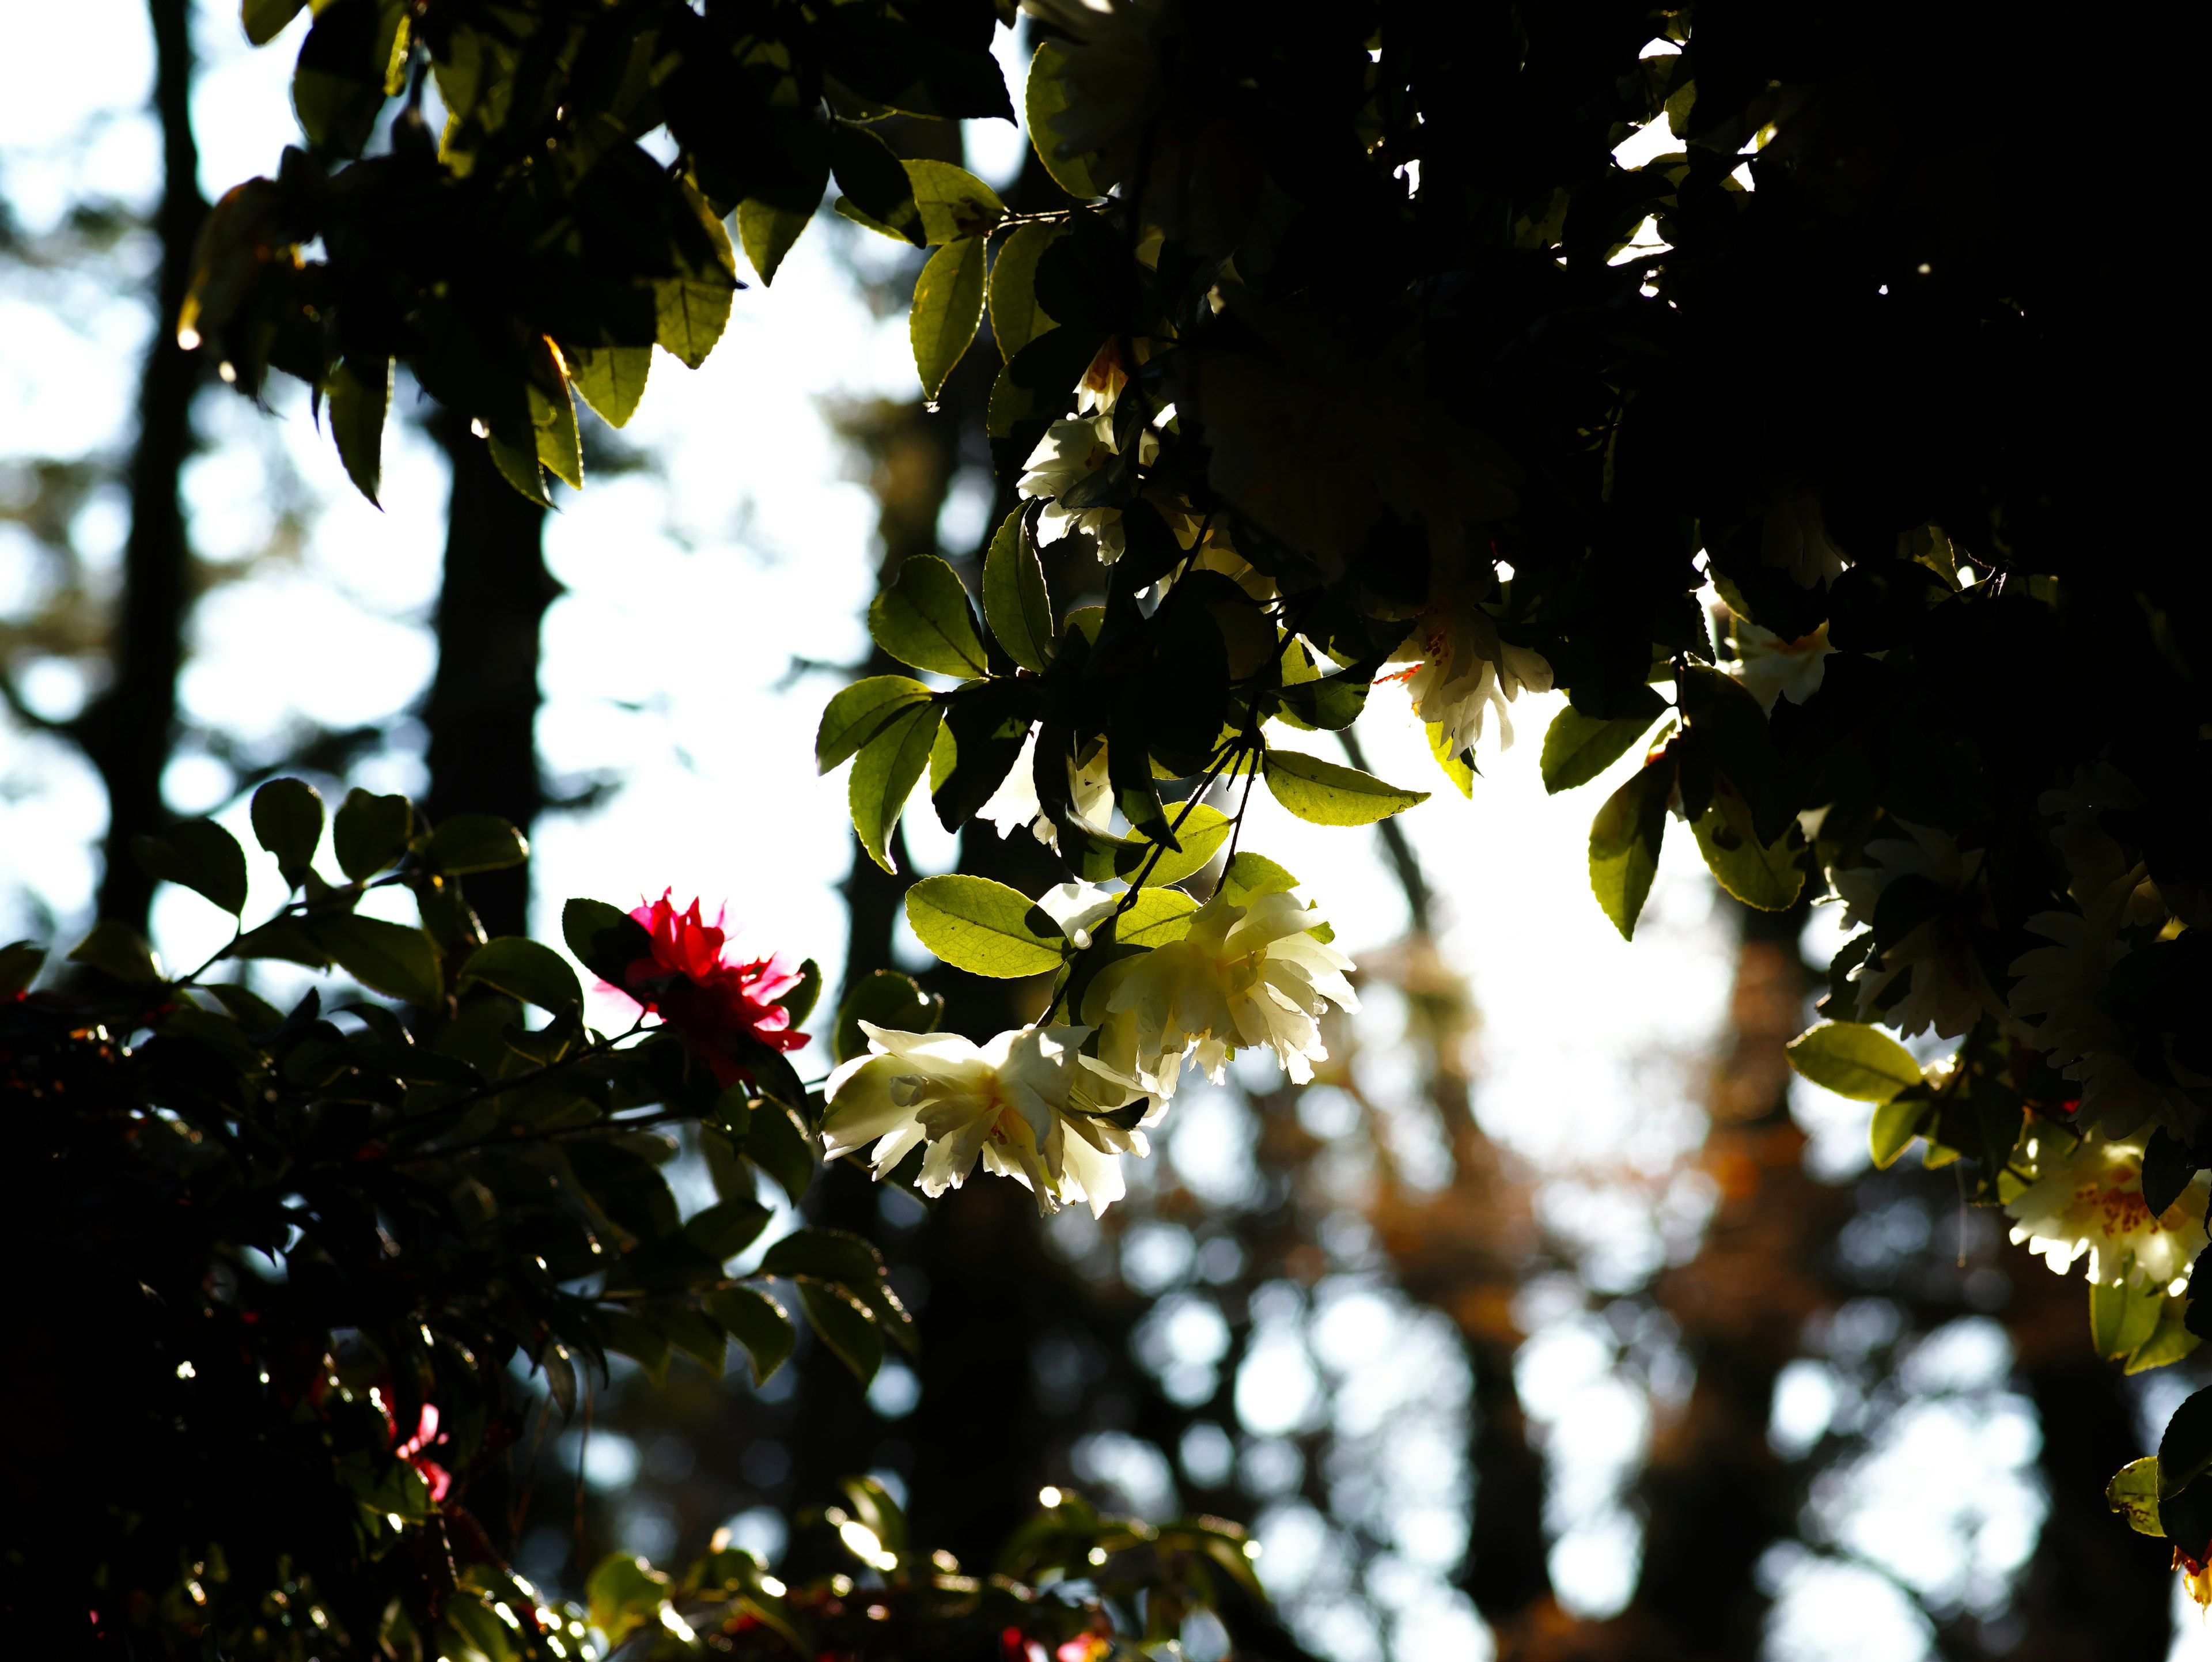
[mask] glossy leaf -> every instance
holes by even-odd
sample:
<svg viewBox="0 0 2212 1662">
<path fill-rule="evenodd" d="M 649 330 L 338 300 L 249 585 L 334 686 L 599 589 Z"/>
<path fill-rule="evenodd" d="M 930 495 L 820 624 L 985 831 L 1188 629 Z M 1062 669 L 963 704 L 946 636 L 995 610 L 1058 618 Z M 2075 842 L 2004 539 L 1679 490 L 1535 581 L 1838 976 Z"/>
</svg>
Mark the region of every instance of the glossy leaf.
<svg viewBox="0 0 2212 1662">
<path fill-rule="evenodd" d="M 830 161 L 842 195 L 836 205 L 837 211 L 884 234 L 923 247 L 921 216 L 907 172 L 883 140 L 869 130 L 841 121 L 832 127 L 830 140 Z"/>
<path fill-rule="evenodd" d="M 457 979 L 461 987 L 480 983 L 557 1014 L 580 1013 L 581 1006 L 581 987 L 569 964 L 546 946 L 524 937 L 501 937 L 484 943 L 469 956 Z"/>
<path fill-rule="evenodd" d="M 296 888 L 310 865 L 321 837 L 325 817 L 323 801 L 313 787 L 297 779 L 283 778 L 270 781 L 257 790 L 252 801 L 251 817 L 256 837 L 264 849 L 276 855 L 287 882 Z"/>
<path fill-rule="evenodd" d="M 1255 853 L 1242 850 L 1227 864 L 1215 892 L 1234 904 L 1246 904 L 1266 895 L 1290 892 L 1297 887 L 1297 880 L 1279 864 Z"/>
<path fill-rule="evenodd" d="M 905 901 L 906 916 L 917 937 L 944 962 L 972 973 L 1000 978 L 1013 978 L 1056 971 L 1069 946 L 1054 919 L 1024 895 L 1004 884 L 974 875 L 954 874 L 924 879 L 908 889 Z"/>
<path fill-rule="evenodd" d="M 881 1366 L 884 1340 L 870 1312 L 843 1289 L 808 1280 L 799 1283 L 800 1300 L 815 1330 L 826 1346 L 864 1383 L 872 1379 Z"/>
<path fill-rule="evenodd" d="M 942 1018 L 944 1001 L 941 995 L 926 995 L 912 977 L 891 969 L 872 971 L 848 992 L 840 1004 L 831 1040 L 832 1060 L 840 1063 L 868 1052 L 868 1041 L 859 1024 L 863 1020 L 888 1030 L 920 1032 L 934 1032 Z"/>
<path fill-rule="evenodd" d="M 641 1558 L 615 1555 L 602 1561 L 592 1571 L 586 1585 L 591 1622 L 605 1635 L 609 1647 L 618 1647 L 634 1630 L 658 1624 L 672 1588 L 670 1580 Z"/>
<path fill-rule="evenodd" d="M 1674 768 L 1660 764 L 1646 766 L 1617 789 L 1594 818 L 1589 836 L 1589 859 L 1592 892 L 1624 939 L 1632 939 L 1634 928 L 1656 874 Z"/>
<path fill-rule="evenodd" d="M 137 862 L 152 877 L 191 889 L 233 916 L 241 914 L 247 897 L 248 880 L 245 853 L 230 832 L 210 819 L 179 821 L 155 836 L 134 837 L 131 848 Z"/>
<path fill-rule="evenodd" d="M 68 955 L 70 960 L 101 971 L 118 981 L 134 984 L 153 984 L 161 981 L 161 971 L 149 944 L 135 930 L 117 920 L 100 921 Z"/>
<path fill-rule="evenodd" d="M 378 504 L 381 467 L 381 443 L 392 382 L 392 361 L 387 356 L 368 360 L 343 359 L 332 368 L 325 384 L 331 435 L 346 472 L 357 490 L 371 504 Z"/>
<path fill-rule="evenodd" d="M 1363 771 L 1297 752 L 1270 747 L 1265 758 L 1265 776 L 1270 791 L 1284 807 L 1299 819 L 1322 825 L 1351 826 L 1375 823 L 1427 800 L 1429 794 L 1397 788 Z"/>
<path fill-rule="evenodd" d="M 345 875 L 357 883 L 371 878 L 397 861 L 405 851 L 413 831 L 413 807 L 406 797 L 395 794 L 374 794 L 357 788 L 349 791 L 333 819 L 333 844 L 337 861 Z"/>
<path fill-rule="evenodd" d="M 848 803 L 854 828 L 871 859 L 886 873 L 894 871 L 887 851 L 890 840 L 915 786 L 927 764 L 941 715 L 934 704 L 922 704 L 899 713 L 860 750 L 848 781 Z"/>
<path fill-rule="evenodd" d="M 345 971 L 369 989 L 419 1006 L 435 1006 L 445 995 L 436 947 L 425 931 L 350 913 L 335 913 L 313 917 L 308 926 L 315 943 Z"/>
<path fill-rule="evenodd" d="M 440 823 L 432 833 L 428 851 L 428 862 L 441 872 L 454 875 L 507 868 L 525 862 L 529 854 L 528 842 L 512 824 L 498 816 L 479 813 L 456 815 Z"/>
<path fill-rule="evenodd" d="M 1040 44 L 1033 57 L 1024 91 L 1024 116 L 1037 154 L 1051 177 L 1071 196 L 1091 200 L 1105 195 L 1085 156 L 1062 153 L 1067 147 L 1052 124 L 1069 106 L 1072 99 L 1062 77 L 1067 64 L 1067 54 L 1062 45 L 1048 40 Z"/>
<path fill-rule="evenodd" d="M 2110 1510 L 2124 1517 L 2130 1528 L 2139 1534 L 2163 1538 L 2164 1531 L 2159 1522 L 2160 1472 L 2158 1458 L 2154 1454 L 2130 1461 L 2109 1482 L 2106 1495 Z"/>
<path fill-rule="evenodd" d="M 2161 1286 L 2138 1287 L 2129 1280 L 2118 1283 L 2093 1283 L 2089 1289 L 2089 1315 L 2093 1350 L 2101 1358 L 2118 1359 L 2128 1357 L 2153 1336 L 2166 1299 Z"/>
<path fill-rule="evenodd" d="M 264 46 L 276 36 L 305 6 L 307 0 L 241 0 L 241 21 L 245 33 L 252 46 Z"/>
<path fill-rule="evenodd" d="M 617 987 L 624 985 L 628 968 L 639 959 L 651 958 L 652 939 L 647 928 L 626 913 L 605 903 L 586 898 L 572 898 L 566 903 L 562 915 L 562 935 L 572 953 L 593 974 Z"/>
<path fill-rule="evenodd" d="M 1201 802 L 1170 813 L 1170 821 L 1181 820 L 1175 831 L 1181 849 L 1169 849 L 1142 837 L 1113 837 L 1063 831 L 1060 836 L 1063 856 L 1079 878 L 1093 883 L 1113 880 L 1161 886 L 1181 882 L 1198 874 L 1218 855 L 1233 831 L 1233 822 L 1212 805 Z"/>
<path fill-rule="evenodd" d="M 880 1252 L 871 1242 L 844 1230 L 804 1227 L 776 1240 L 761 1260 L 760 1274 L 790 1278 L 809 1276 L 843 1282 L 863 1294 L 883 1276 L 884 1267 Z"/>
<path fill-rule="evenodd" d="M 1894 1099 L 1878 1104 L 1871 1117 L 1869 1140 L 1871 1157 L 1877 1168 L 1885 1169 L 1893 1163 L 1917 1136 L 1926 1134 L 1933 1111 L 1933 1105 L 1923 1097 Z"/>
<path fill-rule="evenodd" d="M 1547 731 L 1539 769 L 1547 794 L 1557 794 L 1594 780 L 1629 750 L 1650 728 L 1659 711 L 1619 720 L 1603 720 L 1584 715 L 1570 705 L 1561 708 Z"/>
<path fill-rule="evenodd" d="M 764 284 L 769 284 L 783 260 L 811 221 L 812 212 L 757 198 L 749 198 L 740 204 L 737 212 L 740 242 L 748 260 Z"/>
<path fill-rule="evenodd" d="M 1034 338 L 1059 326 L 1036 302 L 1035 293 L 1036 270 L 1040 258 L 1055 240 L 1067 233 L 1065 223 L 1031 223 L 1020 226 L 1002 243 L 992 265 L 989 277 L 988 308 L 995 343 L 1004 360 L 1009 362 Z"/>
<path fill-rule="evenodd" d="M 1856 1023 L 1832 1022 L 1814 1027 L 1790 1042 L 1785 1049 L 1792 1068 L 1815 1084 L 1850 1099 L 1887 1104 L 1901 1091 L 1922 1083 L 1921 1068 L 1905 1047 L 1875 1027 Z"/>
<path fill-rule="evenodd" d="M 829 701 L 817 728 L 816 752 L 817 774 L 825 774 L 859 751 L 902 712 L 928 703 L 933 696 L 924 684 L 902 675 L 871 677 L 843 688 Z"/>
<path fill-rule="evenodd" d="M 985 618 L 991 633 L 1017 665 L 1041 674 L 1051 662 L 1055 638 L 1050 600 L 1040 562 L 1024 530 L 1024 513 L 1018 509 L 1006 518 L 992 539 L 983 563 L 982 592 Z"/>
<path fill-rule="evenodd" d="M 727 1260 L 744 1251 L 761 1233 L 775 1213 L 757 1201 L 722 1201 L 684 1221 L 683 1233 L 692 1244 L 718 1260 Z"/>
<path fill-rule="evenodd" d="M 982 316 L 985 269 L 985 244 L 981 237 L 968 237 L 945 244 L 927 262 L 916 283 L 909 320 L 910 341 L 924 397 L 933 403 L 952 370 L 972 342 Z"/>
<path fill-rule="evenodd" d="M 919 214 L 925 243 L 945 246 L 965 240 L 981 240 L 1006 215 L 1006 204 L 988 185 L 965 169 L 945 161 L 925 159 L 905 159 L 902 161 Z"/>
<path fill-rule="evenodd" d="M 817 962 L 808 957 L 799 965 L 798 983 L 773 1002 L 786 1011 L 792 1028 L 801 1027 L 817 1004 L 823 985 L 823 976 Z"/>
<path fill-rule="evenodd" d="M 1146 887 L 1115 922 L 1114 940 L 1122 945 L 1154 948 L 1182 938 L 1188 933 L 1188 919 L 1198 910 L 1197 903 L 1188 895 L 1175 889 Z"/>
<path fill-rule="evenodd" d="M 894 583 L 871 604 L 867 619 L 872 635 L 888 654 L 916 667 L 964 679 L 977 679 L 988 674 L 988 662 L 965 587 L 947 562 L 933 555 L 915 555 L 902 562 Z"/>
<path fill-rule="evenodd" d="M 802 1201 L 811 1184 L 817 1162 L 817 1152 L 787 1107 L 772 1101 L 764 1103 L 754 1115 L 745 1141 L 744 1154 L 778 1184 L 796 1205 Z"/>
<path fill-rule="evenodd" d="M 1716 780 L 1714 801 L 1693 823 L 1692 831 L 1707 866 L 1724 890 L 1746 904 L 1762 910 L 1784 910 L 1793 904 L 1804 885 L 1807 846 L 1801 829 L 1793 822 L 1780 840 L 1763 847 L 1759 843 L 1747 807 L 1726 779 Z"/>
<path fill-rule="evenodd" d="M 789 1315 L 779 1300 L 755 1288 L 741 1286 L 713 1290 L 702 1298 L 705 1309 L 747 1352 L 756 1385 L 763 1383 L 776 1372 L 792 1352 L 796 1335 Z"/>
<path fill-rule="evenodd" d="M 616 429 L 624 426 L 637 409 L 647 387 L 652 360 L 651 346 L 566 348 L 563 352 L 574 392 L 603 419 Z"/>
</svg>

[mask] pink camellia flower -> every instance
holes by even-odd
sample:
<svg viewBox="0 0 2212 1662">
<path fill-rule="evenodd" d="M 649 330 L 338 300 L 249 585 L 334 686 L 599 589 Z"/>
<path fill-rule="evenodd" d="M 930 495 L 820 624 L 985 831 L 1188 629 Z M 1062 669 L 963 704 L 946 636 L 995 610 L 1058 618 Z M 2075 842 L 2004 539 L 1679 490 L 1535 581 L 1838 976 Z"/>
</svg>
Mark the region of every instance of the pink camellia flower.
<svg viewBox="0 0 2212 1662">
<path fill-rule="evenodd" d="M 442 1501 L 451 1488 L 451 1473 L 425 1453 L 429 1447 L 446 1440 L 439 1434 L 440 1413 L 434 1404 L 424 1403 L 415 1434 L 405 1442 L 396 1445 L 393 1453 L 411 1464 L 425 1481 L 433 1506 Z"/>
<path fill-rule="evenodd" d="M 772 956 L 734 962 L 725 960 L 724 912 L 707 925 L 696 899 L 685 912 L 673 907 L 672 890 L 630 913 L 652 935 L 652 953 L 629 965 L 621 991 L 662 1017 L 690 1051 L 707 1062 L 723 1089 L 738 1081 L 757 1082 L 732 1040 L 742 1034 L 777 1050 L 790 1051 L 808 1044 L 810 1035 L 792 1029 L 789 1012 L 774 1001 L 799 984 L 801 974 Z"/>
</svg>

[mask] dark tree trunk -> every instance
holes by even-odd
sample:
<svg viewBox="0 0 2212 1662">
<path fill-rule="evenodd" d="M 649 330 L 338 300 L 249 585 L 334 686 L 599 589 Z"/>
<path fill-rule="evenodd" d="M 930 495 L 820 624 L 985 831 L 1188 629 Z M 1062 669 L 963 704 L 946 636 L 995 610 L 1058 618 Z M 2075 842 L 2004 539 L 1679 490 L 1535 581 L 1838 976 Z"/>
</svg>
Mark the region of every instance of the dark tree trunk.
<svg viewBox="0 0 2212 1662">
<path fill-rule="evenodd" d="M 186 0 L 149 0 L 155 59 L 154 103 L 162 137 L 164 184 L 155 224 L 161 248 L 154 329 L 139 385 L 137 437 L 130 468 L 131 525 L 125 546 L 121 611 L 112 647 L 113 682 L 77 725 L 80 741 L 103 782 L 110 812 L 98 904 L 100 916 L 144 928 L 155 884 L 130 853 L 133 837 L 157 831 L 167 820 L 161 782 L 173 744 L 188 587 L 189 547 L 179 503 L 179 476 L 192 447 L 191 406 L 199 378 L 198 361 L 176 344 L 175 321 L 189 282 L 191 259 L 206 208 L 197 182 L 198 155 L 189 108 L 193 66 Z"/>
<path fill-rule="evenodd" d="M 482 441 L 472 436 L 465 419 L 441 411 L 429 426 L 451 461 L 448 536 L 436 617 L 437 667 L 424 708 L 430 782 L 426 809 L 433 822 L 459 813 L 487 813 L 508 819 L 527 834 L 543 804 L 536 746 L 541 618 L 558 589 L 544 566 L 542 543 L 544 511 L 526 499 L 498 474 Z M 526 934 L 529 896 L 527 866 L 470 877 L 467 893 L 488 936 Z"/>
</svg>

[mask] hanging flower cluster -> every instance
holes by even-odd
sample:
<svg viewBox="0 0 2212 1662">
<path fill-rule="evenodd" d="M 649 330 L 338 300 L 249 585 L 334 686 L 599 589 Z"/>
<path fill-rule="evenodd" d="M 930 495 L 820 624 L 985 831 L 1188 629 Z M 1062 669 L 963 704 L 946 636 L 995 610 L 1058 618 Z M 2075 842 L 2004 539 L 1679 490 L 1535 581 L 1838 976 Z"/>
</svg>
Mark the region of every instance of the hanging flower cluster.
<svg viewBox="0 0 2212 1662">
<path fill-rule="evenodd" d="M 671 889 L 658 900 L 640 905 L 630 914 L 651 934 L 652 952 L 629 964 L 620 990 L 665 1020 L 687 1050 L 708 1065 L 720 1087 L 756 1081 L 743 1052 L 751 1043 L 788 1052 L 807 1044 L 810 1035 L 793 1030 L 789 1012 L 776 1001 L 800 984 L 800 973 L 774 957 L 730 960 L 724 912 L 708 925 L 696 898 L 686 911 L 674 908 Z"/>
</svg>

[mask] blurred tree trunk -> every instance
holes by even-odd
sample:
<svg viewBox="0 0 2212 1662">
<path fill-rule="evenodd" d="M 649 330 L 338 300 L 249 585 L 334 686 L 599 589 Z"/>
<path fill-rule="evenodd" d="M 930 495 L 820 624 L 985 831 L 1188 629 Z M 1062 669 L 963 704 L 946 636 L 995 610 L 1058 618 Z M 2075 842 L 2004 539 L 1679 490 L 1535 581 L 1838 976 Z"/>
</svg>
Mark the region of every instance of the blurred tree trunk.
<svg viewBox="0 0 2212 1662">
<path fill-rule="evenodd" d="M 544 803 L 535 740 L 542 618 L 558 589 L 544 567 L 542 547 L 544 510 L 526 499 L 498 474 L 484 442 L 471 435 L 465 419 L 442 410 L 428 424 L 452 465 L 447 538 L 435 623 L 438 661 L 422 716 L 428 733 L 427 813 L 434 822 L 463 812 L 497 814 L 528 833 Z M 527 934 L 529 892 L 526 866 L 471 876 L 466 890 L 488 936 Z"/>
<path fill-rule="evenodd" d="M 198 156 L 190 111 L 193 65 L 188 0 L 149 0 L 155 53 L 154 105 L 161 135 L 163 186 L 155 224 L 161 250 L 154 324 L 139 387 L 137 434 L 129 471 L 131 521 L 125 545 L 119 617 L 110 654 L 114 679 L 76 722 L 76 737 L 103 782 L 110 807 L 98 904 L 100 915 L 144 928 L 155 885 L 130 853 L 133 837 L 157 831 L 167 819 L 161 784 L 173 740 L 189 583 L 190 551 L 180 504 L 180 474 L 193 447 L 190 410 L 199 380 L 199 361 L 177 345 L 174 324 L 190 279 L 191 258 L 207 207 L 197 183 Z"/>
</svg>

